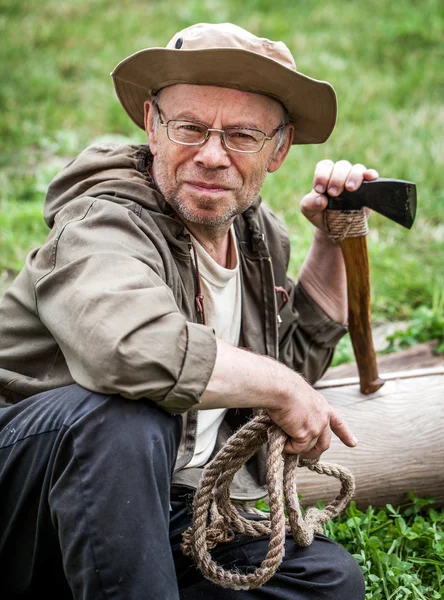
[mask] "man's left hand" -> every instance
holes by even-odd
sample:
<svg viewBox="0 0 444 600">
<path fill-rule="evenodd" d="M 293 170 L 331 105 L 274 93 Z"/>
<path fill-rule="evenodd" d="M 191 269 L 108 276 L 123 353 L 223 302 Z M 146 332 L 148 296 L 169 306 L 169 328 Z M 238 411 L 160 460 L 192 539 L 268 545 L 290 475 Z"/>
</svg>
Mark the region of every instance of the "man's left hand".
<svg viewBox="0 0 444 600">
<path fill-rule="evenodd" d="M 351 191 L 358 189 L 364 180 L 368 181 L 373 180 L 379 177 L 378 172 L 374 169 L 369 169 L 361 164 L 356 164 L 352 165 L 350 162 L 343 160 L 335 162 L 326 159 L 317 163 L 315 170 L 313 182 L 313 188 L 311 192 L 304 196 L 300 204 L 301 210 L 305 217 L 315 225 L 319 230 L 326 231 L 322 213 L 327 205 L 327 198 L 324 193 L 334 197 L 339 196 L 344 189 Z"/>
</svg>

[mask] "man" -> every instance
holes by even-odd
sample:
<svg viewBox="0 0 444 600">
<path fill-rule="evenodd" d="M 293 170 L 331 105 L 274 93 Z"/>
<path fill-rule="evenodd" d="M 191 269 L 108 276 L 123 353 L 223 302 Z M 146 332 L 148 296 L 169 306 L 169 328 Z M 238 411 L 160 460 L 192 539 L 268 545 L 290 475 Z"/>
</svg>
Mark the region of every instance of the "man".
<svg viewBox="0 0 444 600">
<path fill-rule="evenodd" d="M 377 176 L 376 171 L 346 162 L 321 161 L 315 169 L 313 189 L 301 202 L 302 213 L 317 227 L 297 285 L 287 276 L 289 242 L 283 227 L 258 198 L 265 175 L 279 169 L 293 143 L 321 143 L 329 137 L 336 119 L 336 99 L 331 85 L 302 76 L 284 44 L 258 38 L 236 26 L 199 24 L 176 34 L 167 47 L 146 49 L 122 61 L 112 73 L 118 97 L 129 116 L 148 133 L 149 146 L 97 145 L 86 150 L 51 183 L 45 202 L 45 219 L 52 230 L 44 246 L 31 252 L 21 273 L 6 294 L 0 309 L 0 393 L 4 407 L 0 414 L 0 487 L 2 499 L 0 565 L 3 598 L 33 598 L 49 590 L 59 598 L 182 599 L 207 598 L 363 599 L 363 578 L 351 555 L 321 535 L 307 548 L 300 548 L 289 537 L 283 563 L 274 578 L 256 590 L 235 592 L 209 583 L 180 550 L 181 534 L 190 525 L 190 499 L 205 465 L 232 432 L 257 409 L 264 409 L 289 436 L 285 451 L 315 458 L 328 448 L 332 432 L 351 448 L 357 441 L 340 416 L 312 386 L 329 365 L 335 345 L 346 330 L 345 274 L 340 249 L 329 240 L 322 222 L 327 192 L 334 196 Z M 216 547 L 215 558 L 223 565 L 248 570 L 263 561 L 268 539 L 243 537 Z M 252 459 L 232 484 L 232 498 L 253 501 L 265 495 L 263 459 Z"/>
</svg>

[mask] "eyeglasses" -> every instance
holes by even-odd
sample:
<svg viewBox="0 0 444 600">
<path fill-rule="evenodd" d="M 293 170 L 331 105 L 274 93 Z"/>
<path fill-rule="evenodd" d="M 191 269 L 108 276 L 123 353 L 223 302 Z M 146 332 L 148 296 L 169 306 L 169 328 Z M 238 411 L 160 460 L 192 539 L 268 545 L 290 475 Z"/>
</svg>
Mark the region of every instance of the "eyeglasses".
<svg viewBox="0 0 444 600">
<path fill-rule="evenodd" d="M 178 144 L 188 146 L 197 146 L 202 145 L 208 140 L 210 133 L 215 132 L 221 134 L 223 143 L 226 148 L 235 152 L 246 153 L 257 153 L 261 151 L 266 141 L 272 140 L 276 133 L 286 125 L 281 123 L 274 131 L 271 136 L 267 136 L 263 131 L 245 127 L 228 127 L 224 129 L 218 129 L 210 128 L 206 125 L 198 121 L 182 120 L 169 120 L 165 123 L 162 119 L 159 107 L 156 105 L 160 120 L 160 125 L 166 128 L 169 140 Z"/>
</svg>

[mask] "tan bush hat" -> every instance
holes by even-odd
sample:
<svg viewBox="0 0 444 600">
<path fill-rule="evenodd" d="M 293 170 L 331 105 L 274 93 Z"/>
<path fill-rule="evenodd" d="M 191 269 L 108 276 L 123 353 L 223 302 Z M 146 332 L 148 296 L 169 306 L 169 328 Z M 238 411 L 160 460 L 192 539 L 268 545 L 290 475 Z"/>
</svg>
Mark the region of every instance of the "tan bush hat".
<svg viewBox="0 0 444 600">
<path fill-rule="evenodd" d="M 287 109 L 295 126 L 293 144 L 322 143 L 328 139 L 335 125 L 337 110 L 336 96 L 333 88 L 329 83 L 313 79 L 297 71 L 295 62 L 289 50 L 284 43 L 257 37 L 244 29 L 230 23 L 216 24 L 199 23 L 177 33 L 164 48 L 148 48 L 131 55 L 119 63 L 111 73 L 117 95 L 123 107 L 136 125 L 144 129 L 144 103 L 151 95 L 168 86 L 181 83 L 219 86 L 268 95 L 280 101 Z"/>
</svg>

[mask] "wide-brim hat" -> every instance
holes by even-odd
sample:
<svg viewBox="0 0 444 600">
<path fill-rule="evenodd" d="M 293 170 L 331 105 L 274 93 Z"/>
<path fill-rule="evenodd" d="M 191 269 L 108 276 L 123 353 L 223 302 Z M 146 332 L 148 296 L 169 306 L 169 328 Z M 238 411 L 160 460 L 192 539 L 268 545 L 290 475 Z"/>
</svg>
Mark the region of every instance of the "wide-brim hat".
<svg viewBox="0 0 444 600">
<path fill-rule="evenodd" d="M 144 102 L 163 88 L 178 84 L 214 85 L 267 95 L 281 102 L 287 110 L 294 125 L 294 144 L 322 143 L 328 139 L 335 125 L 337 112 L 336 94 L 333 87 L 327 82 L 311 78 L 297 71 L 293 56 L 285 44 L 258 37 L 231 23 L 216 24 L 200 23 L 187 28 L 175 34 L 165 48 L 154 47 L 141 50 L 121 61 L 111 73 L 117 95 L 123 107 L 135 124 L 144 130 Z"/>
</svg>

